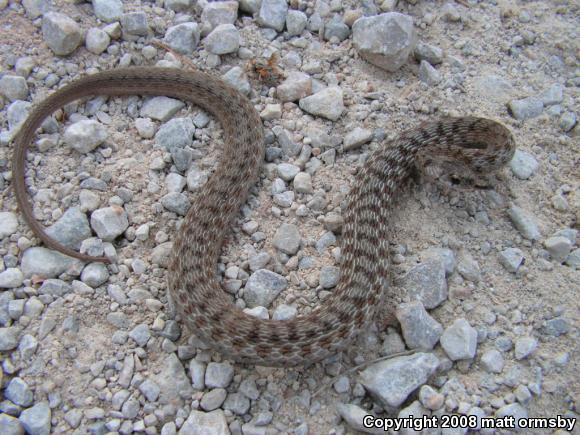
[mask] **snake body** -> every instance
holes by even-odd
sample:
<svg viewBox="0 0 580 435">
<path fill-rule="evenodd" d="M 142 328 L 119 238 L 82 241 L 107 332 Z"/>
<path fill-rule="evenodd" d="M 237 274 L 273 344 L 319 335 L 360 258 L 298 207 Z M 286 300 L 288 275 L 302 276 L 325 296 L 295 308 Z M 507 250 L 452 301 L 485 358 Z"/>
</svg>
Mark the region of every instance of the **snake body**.
<svg viewBox="0 0 580 435">
<path fill-rule="evenodd" d="M 263 320 L 246 314 L 232 304 L 217 279 L 216 266 L 225 236 L 252 186 L 257 180 L 264 155 L 263 126 L 250 100 L 220 80 L 205 73 L 146 67 L 112 70 L 84 77 L 58 90 L 43 101 L 32 112 L 16 137 L 13 165 L 13 184 L 19 208 L 33 231 L 47 246 L 70 256 L 87 261 L 109 261 L 102 257 L 91 257 L 67 248 L 49 237 L 33 215 L 25 184 L 26 150 L 44 119 L 57 109 L 76 99 L 92 95 L 163 95 L 188 101 L 212 113 L 222 125 L 225 133 L 225 150 L 217 168 L 202 189 L 196 193 L 193 203 L 174 239 L 168 274 L 169 291 L 182 320 L 190 330 L 212 347 L 237 361 L 276 366 L 290 366 L 315 362 L 341 351 L 372 318 L 388 283 L 389 259 L 389 210 L 404 181 L 418 163 L 423 166 L 433 163 L 451 164 L 463 174 L 484 175 L 500 168 L 513 157 L 515 146 L 511 132 L 500 123 L 484 118 L 445 118 L 407 131 L 371 155 L 359 172 L 349 195 L 349 204 L 344 213 L 341 273 L 340 281 L 327 299 L 310 314 L 283 321 Z"/>
</svg>

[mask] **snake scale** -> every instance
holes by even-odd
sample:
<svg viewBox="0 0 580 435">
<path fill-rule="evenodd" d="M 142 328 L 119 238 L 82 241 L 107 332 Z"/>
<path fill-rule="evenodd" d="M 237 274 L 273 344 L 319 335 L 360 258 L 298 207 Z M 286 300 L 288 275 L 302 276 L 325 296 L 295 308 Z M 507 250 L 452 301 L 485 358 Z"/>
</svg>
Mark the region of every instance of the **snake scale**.
<svg viewBox="0 0 580 435">
<path fill-rule="evenodd" d="M 31 229 L 48 247 L 85 261 L 110 261 L 103 257 L 90 257 L 63 246 L 48 236 L 33 215 L 25 183 L 26 152 L 43 120 L 60 107 L 82 97 L 97 95 L 119 96 L 128 95 L 166 96 L 188 101 L 214 115 L 224 128 L 225 148 L 216 170 L 200 191 L 196 192 L 191 207 L 174 239 L 168 274 L 169 291 L 182 320 L 191 331 L 213 348 L 238 361 L 273 366 L 288 366 L 313 363 L 341 351 L 373 317 L 388 283 L 389 261 L 389 211 L 405 180 L 417 165 L 424 167 L 436 163 L 453 167 L 462 175 L 485 175 L 502 167 L 513 156 L 515 145 L 511 132 L 500 123 L 488 119 L 471 117 L 448 118 L 426 123 L 403 133 L 371 154 L 359 172 L 350 191 L 344 216 L 340 281 L 327 299 L 310 314 L 283 321 L 263 320 L 246 314 L 232 304 L 231 298 L 221 288 L 216 269 L 225 236 L 258 177 L 264 154 L 263 126 L 250 100 L 219 79 L 201 72 L 189 72 L 173 69 L 144 67 L 112 70 L 86 76 L 59 89 L 37 105 L 21 128 L 16 138 L 13 160 L 13 185 L 19 207 Z"/>
</svg>

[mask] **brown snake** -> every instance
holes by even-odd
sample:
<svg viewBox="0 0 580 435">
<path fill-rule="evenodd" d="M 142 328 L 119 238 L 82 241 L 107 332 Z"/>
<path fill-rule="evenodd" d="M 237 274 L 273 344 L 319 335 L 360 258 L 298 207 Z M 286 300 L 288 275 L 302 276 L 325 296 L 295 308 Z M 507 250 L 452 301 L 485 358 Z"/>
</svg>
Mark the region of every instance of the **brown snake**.
<svg viewBox="0 0 580 435">
<path fill-rule="evenodd" d="M 220 80 L 205 73 L 146 67 L 114 70 L 87 76 L 60 89 L 41 102 L 29 116 L 16 138 L 13 162 L 13 184 L 19 207 L 31 229 L 50 248 L 85 261 L 110 261 L 106 258 L 83 255 L 62 245 L 48 237 L 33 215 L 25 184 L 26 151 L 42 121 L 57 109 L 74 100 L 91 95 L 163 95 L 189 101 L 213 114 L 220 121 L 225 133 L 224 155 L 215 171 L 195 198 L 174 241 L 168 275 L 169 289 L 182 320 L 192 332 L 214 348 L 235 360 L 273 366 L 288 366 L 314 362 L 341 351 L 372 318 L 388 284 L 389 254 L 389 209 L 402 184 L 414 167 L 451 166 L 461 176 L 479 177 L 499 169 L 512 158 L 515 148 L 513 137 L 507 128 L 492 120 L 472 117 L 448 118 L 421 125 L 404 133 L 372 154 L 359 172 L 349 195 L 349 204 L 344 213 L 341 274 L 340 281 L 329 297 L 310 314 L 283 321 L 262 320 L 246 314 L 232 304 L 217 279 L 216 267 L 224 239 L 234 218 L 246 200 L 250 188 L 257 181 L 264 154 L 263 129 L 260 118 L 248 99 Z"/>
</svg>

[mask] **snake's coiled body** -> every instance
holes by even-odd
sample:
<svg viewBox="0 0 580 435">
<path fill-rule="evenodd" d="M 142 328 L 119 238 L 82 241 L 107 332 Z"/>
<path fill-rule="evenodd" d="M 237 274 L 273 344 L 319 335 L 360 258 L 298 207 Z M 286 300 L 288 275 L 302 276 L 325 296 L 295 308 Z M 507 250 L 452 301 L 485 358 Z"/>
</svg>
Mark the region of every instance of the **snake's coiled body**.
<svg viewBox="0 0 580 435">
<path fill-rule="evenodd" d="M 389 209 L 403 182 L 418 161 L 423 165 L 435 162 L 452 163 L 462 172 L 486 174 L 499 168 L 512 158 L 515 147 L 510 130 L 497 122 L 482 118 L 449 118 L 422 125 L 405 133 L 372 154 L 358 175 L 349 195 L 349 203 L 344 216 L 341 274 L 340 282 L 321 306 L 308 315 L 285 321 L 263 320 L 247 315 L 232 304 L 231 299 L 222 289 L 216 275 L 216 266 L 225 236 L 233 219 L 246 199 L 250 188 L 257 180 L 264 153 L 263 128 L 259 117 L 249 100 L 220 80 L 203 73 L 157 68 L 131 68 L 104 72 L 85 77 L 60 89 L 37 106 L 23 126 L 16 139 L 13 166 L 13 184 L 20 209 L 35 234 L 48 246 L 68 255 L 88 261 L 108 261 L 104 258 L 89 257 L 61 245 L 46 235 L 42 226 L 34 219 L 24 182 L 26 150 L 43 120 L 58 108 L 71 101 L 90 95 L 164 95 L 189 101 L 212 113 L 222 124 L 225 134 L 224 154 L 216 170 L 195 197 L 192 205 L 175 237 L 168 274 L 169 290 L 183 321 L 190 330 L 214 348 L 238 361 L 277 366 L 287 366 L 315 362 L 342 350 L 363 327 L 372 319 L 388 281 L 389 255 Z"/>
</svg>

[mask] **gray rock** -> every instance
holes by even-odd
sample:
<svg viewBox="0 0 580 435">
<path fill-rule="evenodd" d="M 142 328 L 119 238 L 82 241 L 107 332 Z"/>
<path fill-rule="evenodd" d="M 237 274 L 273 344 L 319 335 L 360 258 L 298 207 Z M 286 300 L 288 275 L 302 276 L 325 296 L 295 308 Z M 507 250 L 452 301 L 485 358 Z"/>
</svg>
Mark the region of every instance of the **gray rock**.
<svg viewBox="0 0 580 435">
<path fill-rule="evenodd" d="M 292 203 L 294 202 L 295 196 L 294 192 L 292 191 L 287 191 L 282 193 L 273 195 L 273 199 L 274 203 L 280 207 L 287 208 L 291 207 Z"/>
<path fill-rule="evenodd" d="M 121 24 L 123 37 L 124 39 L 135 40 L 140 36 L 146 36 L 148 33 L 149 26 L 148 28 L 147 15 L 143 12 L 132 12 L 123 14 L 120 21 Z"/>
<path fill-rule="evenodd" d="M 280 292 L 286 289 L 288 284 L 286 279 L 282 276 L 278 274 L 265 269 L 259 269 L 251 275 L 246 284 L 244 294 L 244 299 L 248 307 L 252 308 L 258 306 L 268 307 L 273 302 Z"/>
<path fill-rule="evenodd" d="M 420 61 L 419 73 L 419 79 L 423 82 L 430 86 L 434 86 L 440 83 L 442 79 L 441 74 L 428 62 L 424 60 Z"/>
<path fill-rule="evenodd" d="M 236 27 L 232 24 L 222 24 L 218 26 L 205 38 L 204 43 L 206 48 L 209 52 L 217 55 L 221 55 L 236 52 L 240 46 L 240 34 Z"/>
<path fill-rule="evenodd" d="M 412 268 L 403 278 L 401 284 L 405 291 L 411 299 L 420 300 L 427 309 L 434 309 L 447 299 L 448 291 L 447 282 L 445 276 L 446 270 L 443 262 L 439 259 L 428 259 L 427 261 Z"/>
<path fill-rule="evenodd" d="M 199 171 L 199 169 L 192 167 L 188 173 L 186 178 L 187 186 L 189 191 L 195 191 L 201 187 L 207 182 L 208 178 L 207 173 Z"/>
<path fill-rule="evenodd" d="M 31 103 L 25 101 L 17 100 L 12 103 L 8 106 L 7 113 L 7 117 L 9 130 L 11 134 L 10 138 L 16 133 L 27 118 L 31 107 Z"/>
<path fill-rule="evenodd" d="M 24 435 L 25 431 L 22 425 L 18 419 L 2 412 L 0 415 L 0 427 L 3 435 Z"/>
<path fill-rule="evenodd" d="M 334 287 L 338 284 L 340 277 L 340 268 L 333 266 L 325 266 L 321 268 L 319 282 L 323 289 L 329 289 Z"/>
<path fill-rule="evenodd" d="M 481 96 L 489 100 L 503 103 L 509 99 L 513 93 L 514 89 L 510 82 L 503 78 L 503 77 L 491 74 L 476 78 L 474 82 L 474 88 Z"/>
<path fill-rule="evenodd" d="M 336 245 L 336 236 L 330 231 L 326 231 L 320 238 L 316 243 L 316 248 L 319 253 L 322 254 L 327 247 L 334 245 Z"/>
<path fill-rule="evenodd" d="M 461 256 L 457 265 L 457 270 L 462 277 L 467 280 L 473 282 L 479 282 L 481 278 L 481 274 L 479 266 L 477 262 L 471 255 L 464 251 Z"/>
<path fill-rule="evenodd" d="M 549 238 L 544 241 L 544 246 L 554 260 L 560 263 L 564 262 L 567 258 L 572 248 L 572 243 L 569 238 L 562 236 L 554 236 Z"/>
<path fill-rule="evenodd" d="M 139 135 L 143 138 L 149 139 L 153 137 L 155 133 L 155 123 L 153 123 L 151 119 L 147 118 L 137 118 L 135 121 L 135 126 Z"/>
<path fill-rule="evenodd" d="M 513 158 L 510 162 L 510 167 L 515 176 L 520 179 L 525 180 L 531 177 L 535 173 L 539 166 L 539 164 L 533 155 L 521 150 L 516 150 Z"/>
<path fill-rule="evenodd" d="M 292 181 L 296 175 L 300 172 L 300 168 L 297 166 L 287 163 L 282 163 L 278 165 L 277 166 L 277 170 L 279 177 L 285 181 Z"/>
<path fill-rule="evenodd" d="M 148 325 L 144 324 L 138 325 L 129 332 L 129 337 L 135 341 L 141 347 L 145 346 L 151 337 L 151 334 Z"/>
<path fill-rule="evenodd" d="M 175 148 L 183 148 L 187 146 L 191 146 L 193 143 L 193 136 L 195 132 L 195 127 L 191 119 L 189 117 L 185 118 L 174 118 L 161 126 L 155 135 L 155 141 L 157 146 L 162 147 L 172 152 Z"/>
<path fill-rule="evenodd" d="M 374 16 L 360 18 L 353 24 L 353 45 L 360 55 L 369 62 L 388 71 L 396 71 L 406 62 L 416 43 L 416 32 L 413 25 L 413 19 L 409 16 L 395 12 L 390 12 Z"/>
<path fill-rule="evenodd" d="M 249 82 L 248 78 L 246 74 L 242 68 L 237 66 L 232 68 L 226 73 L 221 78 L 244 95 L 249 95 L 251 91 L 251 86 Z"/>
<path fill-rule="evenodd" d="M 324 40 L 330 41 L 333 37 L 340 42 L 348 38 L 350 34 L 350 28 L 343 21 L 340 15 L 335 15 L 330 21 L 326 23 L 324 30 Z"/>
<path fill-rule="evenodd" d="M 513 204 L 508 210 L 508 214 L 513 223 L 517 230 L 521 233 L 524 238 L 531 240 L 538 240 L 541 236 L 536 220 L 535 216 L 519 207 Z"/>
<path fill-rule="evenodd" d="M 168 121 L 172 116 L 186 105 L 182 101 L 164 96 L 157 96 L 146 101 L 143 105 L 140 111 L 140 115 L 143 117 L 150 118 L 164 122 Z"/>
<path fill-rule="evenodd" d="M 278 99 L 283 102 L 294 102 L 312 94 L 312 78 L 307 74 L 297 71 L 291 71 L 286 78 L 276 89 Z"/>
<path fill-rule="evenodd" d="M 565 261 L 566 265 L 575 269 L 580 269 L 580 248 L 576 249 L 570 253 Z"/>
<path fill-rule="evenodd" d="M 298 229 L 295 225 L 291 224 L 283 223 L 277 230 L 274 236 L 272 243 L 274 247 L 284 253 L 289 255 L 293 255 L 297 253 L 300 247 L 301 241 L 301 237 Z"/>
<path fill-rule="evenodd" d="M 98 28 L 90 28 L 87 32 L 85 39 L 85 45 L 88 51 L 92 52 L 91 53 L 99 55 L 106 50 L 110 43 L 110 36 L 104 31 Z"/>
<path fill-rule="evenodd" d="M 420 301 L 412 301 L 414 302 L 400 304 L 397 308 L 396 312 L 396 316 L 401 325 L 403 336 L 407 345 L 410 349 L 432 350 L 439 340 L 443 331 L 442 325 L 429 315 Z"/>
<path fill-rule="evenodd" d="M 251 271 L 255 272 L 256 270 L 264 268 L 270 261 L 271 257 L 267 252 L 263 251 L 256 254 L 257 255 L 252 255 L 249 259 L 249 266 Z"/>
<path fill-rule="evenodd" d="M 143 394 L 149 402 L 155 402 L 159 396 L 160 392 L 159 386 L 154 382 L 147 378 L 144 382 L 139 385 L 139 389 Z"/>
<path fill-rule="evenodd" d="M 27 100 L 29 91 L 26 81 L 24 77 L 14 75 L 6 74 L 0 78 L 0 94 L 6 98 L 10 101 L 21 100 Z"/>
<path fill-rule="evenodd" d="M 174 352 L 165 357 L 165 362 L 161 365 L 162 371 L 151 379 L 160 387 L 160 393 L 158 402 L 163 405 L 175 402 L 178 397 L 190 398 L 193 391 L 189 378 L 186 374 L 183 366 Z"/>
<path fill-rule="evenodd" d="M 543 109 L 543 105 L 542 100 L 536 97 L 530 97 L 522 99 L 509 101 L 508 108 L 513 117 L 518 120 L 525 120 L 534 118 L 538 116 L 542 113 Z"/>
<path fill-rule="evenodd" d="M 286 0 L 262 0 L 261 6 L 257 18 L 259 24 L 265 27 L 271 28 L 281 32 L 284 28 L 288 7 Z"/>
<path fill-rule="evenodd" d="M 250 407 L 250 403 L 249 399 L 240 393 L 229 393 L 223 405 L 224 410 L 229 411 L 235 414 L 240 416 L 244 415 L 249 411 Z"/>
<path fill-rule="evenodd" d="M 50 10 L 51 4 L 50 0 L 23 0 L 22 3 L 28 17 L 33 20 L 39 17 L 44 14 Z"/>
<path fill-rule="evenodd" d="M 298 155 L 302 149 L 302 145 L 295 143 L 290 132 L 279 126 L 275 126 L 272 130 L 276 136 L 278 142 L 282 149 L 285 155 L 292 157 Z"/>
<path fill-rule="evenodd" d="M 4 391 L 4 394 L 6 398 L 16 404 L 25 407 L 30 407 L 33 403 L 33 394 L 28 385 L 24 380 L 18 377 L 15 377 L 8 383 Z"/>
<path fill-rule="evenodd" d="M 298 193 L 310 194 L 314 192 L 313 191 L 311 176 L 309 173 L 303 172 L 299 172 L 294 178 L 293 182 L 294 190 Z"/>
<path fill-rule="evenodd" d="M 129 226 L 127 214 L 123 208 L 118 206 L 112 205 L 114 206 L 99 209 L 94 211 L 91 215 L 91 226 L 102 240 L 110 242 L 123 233 Z"/>
<path fill-rule="evenodd" d="M 46 233 L 53 239 L 68 247 L 78 250 L 80 248 L 82 241 L 92 236 L 87 216 L 77 207 L 72 207 L 65 212 L 55 223 L 46 229 Z"/>
<path fill-rule="evenodd" d="M 222 388 L 216 388 L 204 394 L 200 402 L 200 407 L 205 411 L 212 411 L 220 407 L 224 402 L 226 398 L 227 394 L 226 390 Z"/>
<path fill-rule="evenodd" d="M 305 28 L 307 23 L 307 16 L 302 11 L 296 10 L 288 10 L 286 18 L 286 27 L 289 35 L 293 36 L 297 36 L 301 35 Z"/>
<path fill-rule="evenodd" d="M 189 55 L 193 53 L 200 41 L 201 31 L 197 23 L 191 22 L 187 22 L 173 26 L 167 29 L 164 38 L 164 42 L 172 49 L 179 53 Z"/>
<path fill-rule="evenodd" d="M 537 339 L 527 336 L 529 337 L 521 337 L 516 340 L 515 345 L 515 356 L 517 360 L 520 360 L 526 358 L 532 354 L 538 347 L 538 343 Z"/>
<path fill-rule="evenodd" d="M 565 132 L 568 132 L 572 130 L 575 126 L 577 121 L 576 114 L 573 112 L 565 112 L 561 117 L 559 125 L 561 129 Z"/>
<path fill-rule="evenodd" d="M 63 138 L 66 144 L 80 153 L 85 154 L 93 150 L 107 140 L 108 136 L 106 128 L 99 122 L 92 120 L 81 120 L 71 125 L 65 130 Z"/>
<path fill-rule="evenodd" d="M 488 372 L 493 373 L 501 373 L 503 369 L 504 365 L 504 359 L 501 353 L 498 350 L 492 349 L 487 351 L 482 355 L 481 360 L 481 364 L 484 369 Z"/>
<path fill-rule="evenodd" d="M 439 360 L 435 355 L 426 353 L 417 353 L 413 355 L 397 357 L 389 360 L 379 362 L 370 366 L 360 374 L 360 381 L 367 391 L 380 401 L 384 406 L 395 408 L 400 406 L 412 392 L 427 382 L 430 376 L 434 374 L 439 364 Z"/>
<path fill-rule="evenodd" d="M 207 366 L 205 374 L 205 384 L 207 388 L 227 388 L 231 382 L 234 375 L 234 371 L 233 366 L 227 363 L 222 363 L 210 362 Z"/>
<path fill-rule="evenodd" d="M 442 49 L 438 47 L 419 41 L 416 45 L 414 49 L 414 54 L 415 58 L 419 61 L 426 61 L 432 65 L 436 65 L 442 63 L 443 61 L 444 54 Z"/>
<path fill-rule="evenodd" d="M 24 279 L 24 276 L 21 270 L 17 268 L 8 268 L 0 273 L 0 288 L 15 288 L 21 286 Z"/>
<path fill-rule="evenodd" d="M 80 26 L 73 20 L 64 14 L 53 12 L 49 12 L 43 15 L 42 24 L 42 30 L 43 38 L 49 47 L 56 55 L 65 56 L 73 52 L 82 42 L 82 36 Z"/>
<path fill-rule="evenodd" d="M 328 119 L 334 121 L 338 120 L 344 111 L 343 94 L 342 89 L 337 86 L 329 86 L 312 95 L 300 99 L 299 103 L 299 107 L 303 110 L 313 115 L 320 116 Z"/>
<path fill-rule="evenodd" d="M 373 139 L 373 134 L 372 130 L 361 128 L 356 126 L 354 129 L 346 134 L 343 141 L 344 150 L 348 151 L 356 149 L 369 142 Z"/>
<path fill-rule="evenodd" d="M 260 397 L 260 392 L 257 387 L 254 379 L 250 377 L 243 380 L 240 384 L 238 391 L 243 394 L 247 397 L 252 400 L 256 400 Z"/>
<path fill-rule="evenodd" d="M 190 374 L 193 388 L 200 391 L 205 389 L 205 375 L 206 367 L 205 363 L 195 360 L 197 359 L 192 359 L 189 366 Z"/>
<path fill-rule="evenodd" d="M 47 402 L 41 402 L 36 404 L 32 407 L 25 410 L 21 413 L 19 419 L 27 433 L 33 435 L 49 435 L 51 428 L 51 410 Z"/>
<path fill-rule="evenodd" d="M 512 273 L 516 273 L 525 260 L 523 253 L 520 249 L 516 248 L 508 248 L 500 252 L 499 257 L 499 262 L 504 266 L 506 270 Z"/>
<path fill-rule="evenodd" d="M 68 294 L 72 291 L 72 286 L 66 282 L 59 279 L 45 279 L 41 287 L 39 288 L 38 293 L 42 295 L 47 294 L 57 297 L 61 297 Z"/>
<path fill-rule="evenodd" d="M 32 358 L 38 347 L 38 342 L 35 337 L 29 334 L 25 334 L 22 338 L 19 343 L 18 350 L 20 354 L 23 361 L 26 361 Z"/>
<path fill-rule="evenodd" d="M 563 92 L 564 88 L 561 84 L 557 83 L 551 86 L 542 93 L 540 97 L 544 106 L 549 106 L 559 104 L 563 101 Z"/>
<path fill-rule="evenodd" d="M 374 428 L 369 428 L 363 424 L 365 417 L 369 415 L 369 412 L 353 404 L 336 403 L 336 409 L 342 418 L 353 429 L 360 432 L 380 435 L 384 435 L 385 433 L 384 429 Z"/>
<path fill-rule="evenodd" d="M 260 8 L 262 0 L 240 0 L 239 3 L 239 7 L 242 11 L 250 14 L 254 14 L 258 12 Z"/>
<path fill-rule="evenodd" d="M 503 406 L 496 411 L 495 416 L 497 418 L 503 418 L 509 416 L 513 417 L 516 425 L 516 429 L 525 429 L 519 426 L 519 419 L 528 419 L 528 413 L 526 409 L 517 403 L 513 403 L 508 405 Z"/>
<path fill-rule="evenodd" d="M 120 0 L 94 0 L 92 3 L 95 15 L 101 20 L 108 23 L 118 21 L 121 17 L 123 13 L 123 2 Z"/>
<path fill-rule="evenodd" d="M 189 416 L 182 426 L 179 432 L 179 435 L 199 434 L 200 435 L 231 435 L 224 412 L 221 408 L 210 412 L 205 412 L 194 410 L 192 410 Z"/>
<path fill-rule="evenodd" d="M 56 251 L 53 251 L 43 247 L 32 247 L 24 251 L 21 263 L 21 268 L 26 278 L 36 275 L 46 278 L 56 277 L 63 273 L 68 271 L 80 273 L 83 264 L 80 260 L 69 257 Z"/>
<path fill-rule="evenodd" d="M 204 7 L 201 15 L 202 31 L 202 35 L 207 35 L 218 26 L 222 24 L 234 24 L 238 14 L 238 1 L 223 1 L 221 2 L 208 2 Z"/>
<path fill-rule="evenodd" d="M 442 346 L 446 353 L 452 361 L 474 358 L 477 346 L 477 331 L 464 319 L 457 319 L 452 325 L 445 329 L 440 340 Z"/>
<path fill-rule="evenodd" d="M 275 308 L 272 318 L 274 320 L 288 320 L 293 318 L 297 316 L 297 311 L 296 307 L 291 305 L 282 304 Z"/>
<path fill-rule="evenodd" d="M 164 208 L 181 216 L 185 216 L 191 205 L 189 198 L 186 194 L 174 192 L 166 195 L 161 198 L 161 203 Z"/>
<path fill-rule="evenodd" d="M 17 231 L 18 227 L 18 222 L 16 214 L 9 212 L 0 212 L 0 239 L 2 239 L 13 234 Z"/>
<path fill-rule="evenodd" d="M 553 336 L 558 336 L 566 334 L 569 332 L 570 328 L 569 322 L 565 318 L 561 317 L 557 317 L 546 321 L 546 322 L 543 328 L 543 332 L 548 335 Z"/>
<path fill-rule="evenodd" d="M 443 18 L 447 21 L 452 22 L 458 22 L 461 20 L 461 16 L 454 4 L 450 3 L 446 3 L 441 9 L 441 13 Z"/>
</svg>

